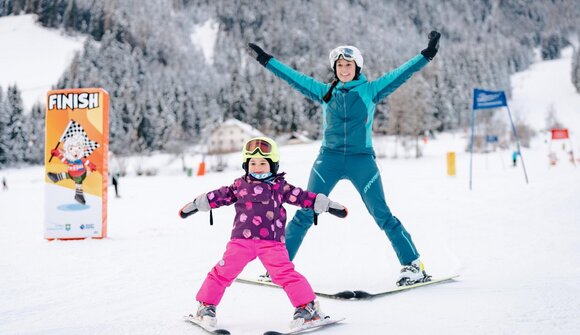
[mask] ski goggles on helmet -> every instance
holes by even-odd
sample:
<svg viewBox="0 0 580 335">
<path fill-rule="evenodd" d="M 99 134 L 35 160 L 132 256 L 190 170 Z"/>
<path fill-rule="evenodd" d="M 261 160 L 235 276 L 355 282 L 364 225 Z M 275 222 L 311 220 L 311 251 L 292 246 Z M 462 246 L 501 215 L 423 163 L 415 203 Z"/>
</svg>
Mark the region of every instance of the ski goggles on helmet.
<svg viewBox="0 0 580 335">
<path fill-rule="evenodd" d="M 258 151 L 263 155 L 267 155 L 271 154 L 273 149 L 272 145 L 268 142 L 264 140 L 260 139 L 253 139 L 246 143 L 245 150 L 247 153 L 254 154 L 258 152 Z"/>
<path fill-rule="evenodd" d="M 358 67 L 362 69 L 363 65 L 363 59 L 362 55 L 359 50 L 355 47 L 351 46 L 339 46 L 331 51 L 329 55 L 329 60 L 331 68 L 334 69 L 335 62 L 341 57 L 348 61 L 354 61 Z"/>
<path fill-rule="evenodd" d="M 355 60 L 354 56 L 354 52 L 355 51 L 350 48 L 346 47 L 339 48 L 341 47 L 338 48 L 333 50 L 331 54 L 331 58 L 334 62 L 340 58 L 342 56 L 345 60 L 350 61 L 351 61 Z"/>
<path fill-rule="evenodd" d="M 269 159 L 275 163 L 279 161 L 279 153 L 277 145 L 272 139 L 265 137 L 257 137 L 247 141 L 244 145 L 242 152 L 242 162 L 246 162 L 248 158 L 263 157 Z"/>
</svg>

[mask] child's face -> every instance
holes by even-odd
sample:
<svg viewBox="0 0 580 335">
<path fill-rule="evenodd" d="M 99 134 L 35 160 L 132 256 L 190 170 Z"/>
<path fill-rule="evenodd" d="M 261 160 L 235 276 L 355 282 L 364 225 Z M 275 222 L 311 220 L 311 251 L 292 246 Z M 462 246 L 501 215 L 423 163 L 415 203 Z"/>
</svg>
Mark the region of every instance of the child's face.
<svg viewBox="0 0 580 335">
<path fill-rule="evenodd" d="M 353 61 L 348 61 L 342 58 L 339 58 L 336 63 L 336 73 L 338 77 L 339 80 L 344 83 L 352 81 L 354 78 L 356 70 L 356 63 Z"/>
<path fill-rule="evenodd" d="M 251 158 L 249 162 L 249 166 L 248 169 L 249 173 L 259 173 L 257 174 L 270 172 L 270 166 L 267 160 L 263 158 Z"/>
</svg>

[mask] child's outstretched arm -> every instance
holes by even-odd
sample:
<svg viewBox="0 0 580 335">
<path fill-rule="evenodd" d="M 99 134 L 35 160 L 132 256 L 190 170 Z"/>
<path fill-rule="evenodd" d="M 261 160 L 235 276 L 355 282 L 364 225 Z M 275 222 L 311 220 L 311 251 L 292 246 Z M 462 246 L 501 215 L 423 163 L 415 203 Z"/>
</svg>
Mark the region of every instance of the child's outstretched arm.
<svg viewBox="0 0 580 335">
<path fill-rule="evenodd" d="M 316 197 L 314 204 L 314 210 L 316 214 L 327 212 L 333 215 L 338 217 L 343 218 L 347 216 L 348 212 L 347 208 L 339 203 L 331 201 L 328 197 L 321 193 L 319 193 Z"/>
<path fill-rule="evenodd" d="M 286 182 L 282 189 L 284 194 L 283 198 L 284 202 L 304 208 L 314 209 L 315 215 L 315 221 L 317 215 L 324 212 L 328 212 L 333 215 L 343 218 L 347 216 L 348 212 L 346 207 L 336 202 L 331 201 L 328 197 L 321 193 L 317 194 L 300 188 L 287 183 Z"/>
<path fill-rule="evenodd" d="M 203 193 L 196 197 L 194 201 L 188 203 L 180 209 L 179 214 L 180 217 L 185 218 L 198 212 L 199 211 L 206 212 L 218 207 L 231 205 L 237 201 L 236 192 L 236 186 L 238 182 L 236 182 L 229 186 L 225 186 L 207 193 Z"/>
<path fill-rule="evenodd" d="M 256 59 L 259 63 L 278 77 L 284 80 L 292 87 L 307 97 L 319 103 L 323 103 L 323 97 L 329 89 L 330 84 L 325 84 L 295 70 L 281 62 L 266 52 L 260 47 L 253 43 L 249 43 L 246 50 L 251 57 Z"/>
</svg>

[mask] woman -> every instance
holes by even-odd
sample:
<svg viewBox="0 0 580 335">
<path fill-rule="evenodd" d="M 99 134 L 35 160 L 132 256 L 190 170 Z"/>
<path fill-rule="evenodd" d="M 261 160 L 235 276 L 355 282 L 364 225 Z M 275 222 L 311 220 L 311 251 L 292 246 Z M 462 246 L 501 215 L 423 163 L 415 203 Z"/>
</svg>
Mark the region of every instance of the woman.
<svg viewBox="0 0 580 335">
<path fill-rule="evenodd" d="M 424 67 L 437 53 L 440 34 L 433 30 L 429 35 L 428 47 L 401 66 L 371 82 L 367 81 L 362 71 L 364 63 L 362 55 L 355 46 L 340 46 L 331 51 L 329 57 L 330 65 L 336 77 L 331 84 L 322 83 L 287 66 L 252 43 L 248 44 L 248 53 L 261 64 L 292 87 L 309 98 L 322 104 L 323 116 L 323 137 L 320 151 L 311 171 L 307 190 L 328 195 L 340 179 L 347 179 L 351 181 L 361 196 L 366 207 L 378 225 L 386 234 L 396 252 L 402 268 L 397 285 L 408 285 L 429 280 L 412 239 L 399 220 L 391 212 L 386 203 L 379 171 L 375 161 L 375 155 L 372 145 L 372 125 L 376 104 L 403 84 L 415 73 Z M 298 211 L 286 228 L 286 244 L 291 260 L 295 257 L 306 233 L 313 223 L 314 215 L 313 210 L 303 209 Z"/>
</svg>

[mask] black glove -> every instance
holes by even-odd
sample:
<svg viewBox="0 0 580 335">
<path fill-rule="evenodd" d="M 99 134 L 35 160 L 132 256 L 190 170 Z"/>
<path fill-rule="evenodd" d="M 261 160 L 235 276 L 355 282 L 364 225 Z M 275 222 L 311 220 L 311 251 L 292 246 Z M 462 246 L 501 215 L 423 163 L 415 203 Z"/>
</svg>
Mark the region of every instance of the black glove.
<svg viewBox="0 0 580 335">
<path fill-rule="evenodd" d="M 251 57 L 256 59 L 261 65 L 266 66 L 268 62 L 272 57 L 272 56 L 263 51 L 260 47 L 255 44 L 252 43 L 248 43 L 248 47 L 246 49 L 248 53 Z"/>
<path fill-rule="evenodd" d="M 438 51 L 439 45 L 439 40 L 441 36 L 440 32 L 435 31 L 431 31 L 428 36 L 429 40 L 428 47 L 425 49 L 421 51 L 421 54 L 430 61 L 434 58 Z"/>
</svg>

